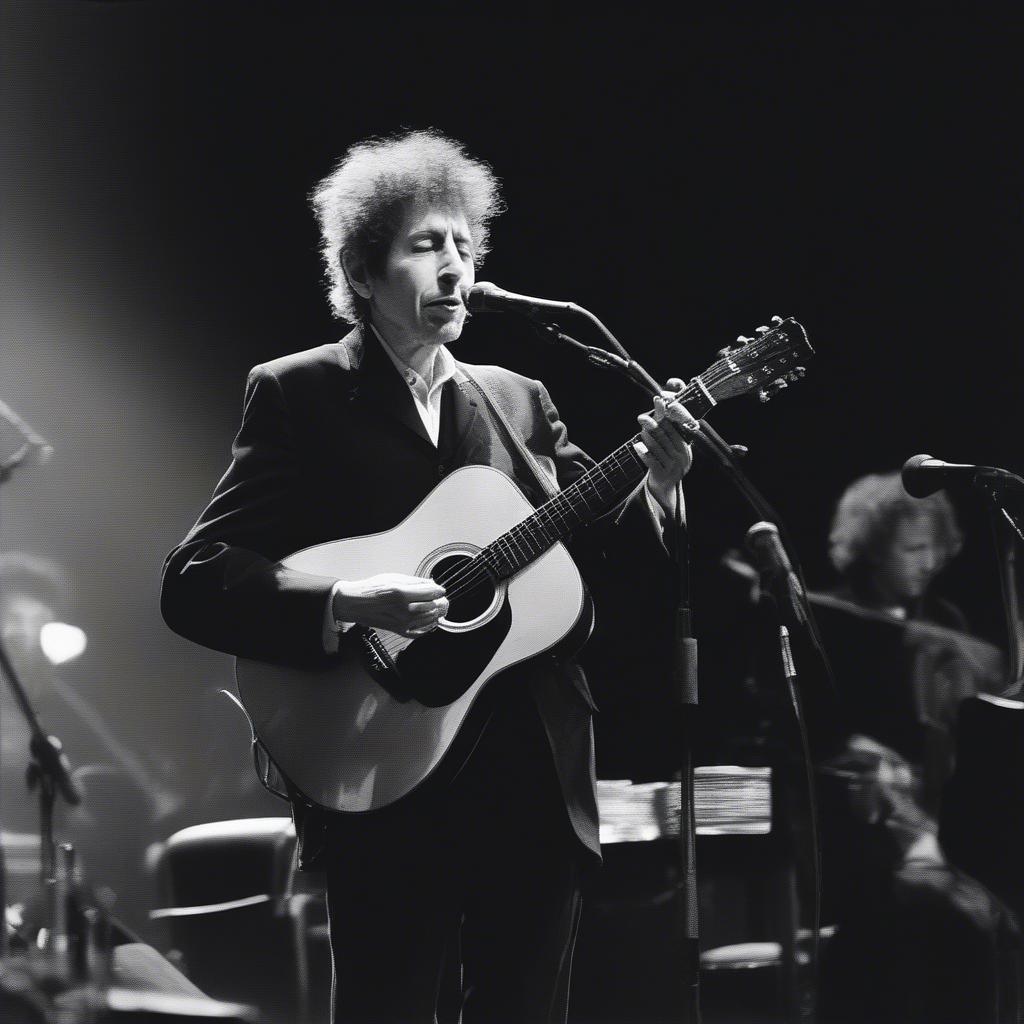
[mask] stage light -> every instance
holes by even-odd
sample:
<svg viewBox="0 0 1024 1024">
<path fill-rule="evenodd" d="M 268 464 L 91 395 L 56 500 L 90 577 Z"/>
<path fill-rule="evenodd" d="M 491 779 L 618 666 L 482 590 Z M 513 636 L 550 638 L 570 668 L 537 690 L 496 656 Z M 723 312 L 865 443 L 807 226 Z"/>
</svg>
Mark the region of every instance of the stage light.
<svg viewBox="0 0 1024 1024">
<path fill-rule="evenodd" d="M 51 664 L 55 666 L 64 664 L 80 656 L 87 647 L 87 636 L 81 628 L 61 622 L 50 622 L 41 627 L 40 634 L 40 645 L 45 656 Z"/>
</svg>

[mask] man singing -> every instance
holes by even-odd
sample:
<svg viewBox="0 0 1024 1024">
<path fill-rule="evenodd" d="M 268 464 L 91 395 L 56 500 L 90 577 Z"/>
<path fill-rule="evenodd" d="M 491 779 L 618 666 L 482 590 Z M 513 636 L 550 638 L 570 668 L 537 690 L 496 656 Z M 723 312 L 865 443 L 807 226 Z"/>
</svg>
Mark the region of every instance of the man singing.
<svg viewBox="0 0 1024 1024">
<path fill-rule="evenodd" d="M 397 526 L 451 470 L 475 463 L 503 470 L 536 505 L 545 500 L 538 468 L 564 489 L 594 465 L 571 441 L 543 384 L 504 369 L 461 364 L 447 348 L 461 336 L 466 316 L 465 297 L 487 248 L 488 224 L 500 209 L 497 182 L 489 167 L 437 132 L 417 131 L 354 145 L 313 193 L 335 314 L 356 325 L 341 341 L 270 361 L 251 370 L 232 462 L 196 525 L 165 562 L 162 611 L 170 627 L 198 643 L 244 657 L 302 665 L 329 664 L 356 624 L 419 638 L 437 628 L 449 605 L 444 588 L 432 580 L 393 573 L 354 580 L 304 574 L 279 565 L 281 558 L 312 545 L 384 531 Z M 495 707 L 472 753 L 452 782 L 364 817 L 329 813 L 292 794 L 304 865 L 327 871 L 336 1021 L 433 1022 L 443 960 L 455 947 L 461 966 L 464 1022 L 564 1021 L 583 872 L 599 860 L 590 692 L 577 664 L 545 654 L 515 666 L 491 682 Z M 645 479 L 603 526 L 606 545 L 629 545 L 631 557 L 663 557 L 660 519 L 677 512 L 678 484 L 690 466 L 689 434 L 696 424 L 683 407 L 656 398 L 654 415 L 640 416 Z M 536 461 L 530 465 L 498 420 L 502 412 Z M 474 389 L 473 380 L 490 381 L 486 392 Z"/>
</svg>

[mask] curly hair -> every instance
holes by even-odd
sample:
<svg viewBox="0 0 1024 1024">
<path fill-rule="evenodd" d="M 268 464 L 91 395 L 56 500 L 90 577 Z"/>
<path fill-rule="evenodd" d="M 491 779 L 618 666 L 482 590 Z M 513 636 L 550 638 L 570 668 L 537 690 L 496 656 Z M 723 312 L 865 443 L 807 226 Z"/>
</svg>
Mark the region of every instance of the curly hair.
<svg viewBox="0 0 1024 1024">
<path fill-rule="evenodd" d="M 885 474 L 872 474 L 859 478 L 849 486 L 838 501 L 833 517 L 829 537 L 829 554 L 833 565 L 843 575 L 853 579 L 885 557 L 900 521 L 925 518 L 930 520 L 937 545 L 943 552 L 942 565 L 959 553 L 963 541 L 952 504 L 942 491 L 921 499 L 910 497 L 903 488 L 899 472 Z"/>
<path fill-rule="evenodd" d="M 354 323 L 367 315 L 368 303 L 351 288 L 342 264 L 343 255 L 364 266 L 376 277 L 383 273 L 388 251 L 409 207 L 418 203 L 456 207 L 467 217 L 473 243 L 475 264 L 479 265 L 488 250 L 489 222 L 503 210 L 498 181 L 489 164 L 468 156 L 463 145 L 432 129 L 403 132 L 386 138 L 373 138 L 352 145 L 309 196 L 320 227 L 322 242 L 321 251 L 326 271 L 330 301 L 336 316 Z"/>
</svg>

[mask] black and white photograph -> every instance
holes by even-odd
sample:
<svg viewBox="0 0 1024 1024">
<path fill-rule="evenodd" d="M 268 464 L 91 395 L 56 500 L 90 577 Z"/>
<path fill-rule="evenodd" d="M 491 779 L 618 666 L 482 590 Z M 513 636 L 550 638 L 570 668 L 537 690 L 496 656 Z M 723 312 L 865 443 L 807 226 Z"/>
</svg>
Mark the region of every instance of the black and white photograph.
<svg viewBox="0 0 1024 1024">
<path fill-rule="evenodd" d="M 0 0 L 0 1020 L 21 1024 L 215 1021 L 286 1024 L 1016 1024 L 1024 1020 L 1024 568 L 1024 313 L 1024 14 L 992 5 L 494 6 L 161 0 Z"/>
</svg>

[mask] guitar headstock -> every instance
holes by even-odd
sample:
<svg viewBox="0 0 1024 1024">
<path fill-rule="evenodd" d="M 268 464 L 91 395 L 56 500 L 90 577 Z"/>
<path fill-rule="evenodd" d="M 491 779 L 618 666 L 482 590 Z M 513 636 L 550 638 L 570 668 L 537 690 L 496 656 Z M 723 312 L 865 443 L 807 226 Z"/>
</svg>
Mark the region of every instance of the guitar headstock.
<svg viewBox="0 0 1024 1024">
<path fill-rule="evenodd" d="M 773 326 L 725 352 L 720 359 L 697 377 L 695 382 L 708 393 L 715 403 L 747 393 L 757 393 L 761 401 L 767 401 L 777 393 L 804 376 L 805 370 L 802 364 L 815 354 L 803 326 L 793 318 L 782 319 L 773 318 Z"/>
</svg>

